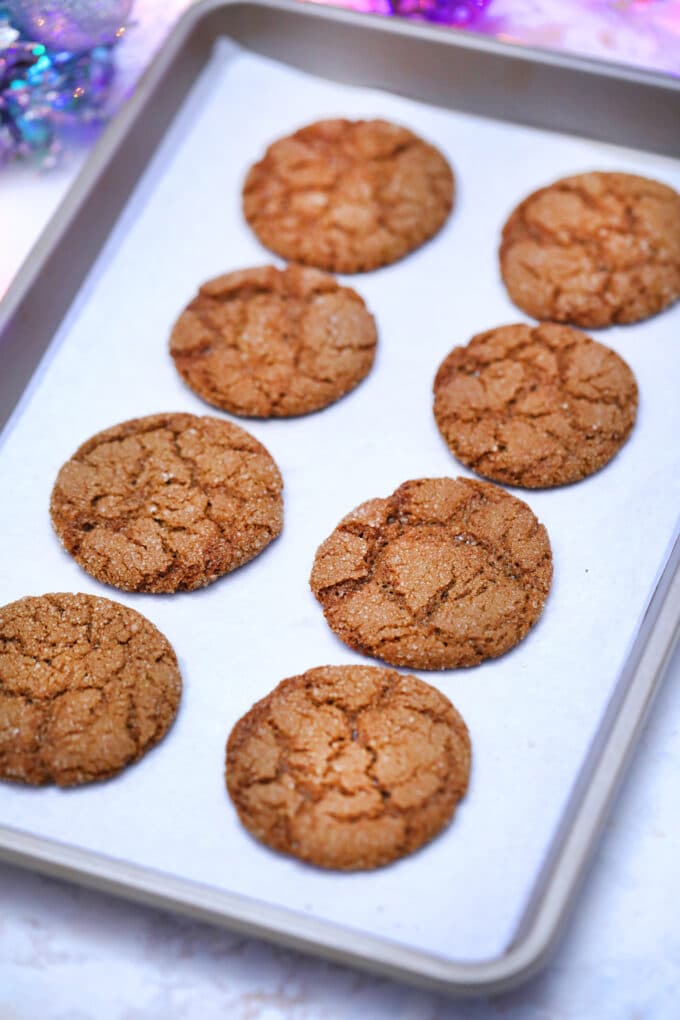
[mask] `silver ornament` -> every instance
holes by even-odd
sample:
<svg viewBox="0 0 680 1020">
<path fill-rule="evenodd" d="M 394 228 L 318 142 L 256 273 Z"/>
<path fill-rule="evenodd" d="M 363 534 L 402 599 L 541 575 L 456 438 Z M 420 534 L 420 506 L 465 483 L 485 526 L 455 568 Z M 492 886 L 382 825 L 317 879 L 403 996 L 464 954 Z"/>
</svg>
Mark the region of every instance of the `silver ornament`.
<svg viewBox="0 0 680 1020">
<path fill-rule="evenodd" d="M 77 53 L 114 42 L 123 32 L 132 7 L 133 0 L 4 0 L 2 6 L 9 14 L 13 23 L 20 27 L 29 38 L 42 43 L 49 48 Z"/>
</svg>

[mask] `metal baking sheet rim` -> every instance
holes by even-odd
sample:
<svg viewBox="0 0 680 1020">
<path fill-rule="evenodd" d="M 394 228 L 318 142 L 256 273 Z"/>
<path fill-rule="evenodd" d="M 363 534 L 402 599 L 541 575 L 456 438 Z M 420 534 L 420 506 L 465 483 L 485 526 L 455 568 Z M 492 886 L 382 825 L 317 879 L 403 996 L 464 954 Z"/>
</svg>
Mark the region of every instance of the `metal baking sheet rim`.
<svg viewBox="0 0 680 1020">
<path fill-rule="evenodd" d="M 677 538 L 662 572 L 625 665 L 619 685 L 580 773 L 559 830 L 512 943 L 502 956 L 482 963 L 452 962 L 304 915 L 41 838 L 0 825 L 0 859 L 48 875 L 64 878 L 141 903 L 168 909 L 285 945 L 452 995 L 490 994 L 518 984 L 533 975 L 546 961 L 560 933 L 636 743 L 678 635 L 680 623 L 680 542 Z M 370 29 L 383 37 L 410 36 L 458 51 L 465 50 L 603 77 L 673 94 L 680 84 L 656 75 L 545 52 L 534 51 L 487 39 L 330 8 L 302 5 L 291 0 L 206 0 L 187 11 L 129 103 L 107 130 L 0 306 L 0 333 L 22 334 L 21 321 L 33 288 L 106 171 L 190 37 L 208 16 L 218 11 L 255 12 L 318 22 Z M 18 375 L 6 379 L 19 397 L 43 350 L 10 345 L 9 356 L 21 351 Z"/>
<path fill-rule="evenodd" d="M 50 876 L 69 879 L 97 890 L 156 907 L 171 908 L 196 919 L 272 940 L 282 945 L 411 982 L 452 996 L 494 994 L 527 980 L 544 965 L 557 941 L 627 766 L 678 635 L 678 610 L 680 606 L 680 541 L 676 540 L 669 561 L 659 580 L 625 668 L 631 679 L 619 702 L 610 707 L 592 751 L 593 762 L 585 763 L 563 821 L 564 836 L 545 865 L 514 943 L 504 955 L 488 962 L 471 964 L 451 962 L 345 928 L 259 902 L 33 836 L 0 826 L 0 859 Z"/>
</svg>

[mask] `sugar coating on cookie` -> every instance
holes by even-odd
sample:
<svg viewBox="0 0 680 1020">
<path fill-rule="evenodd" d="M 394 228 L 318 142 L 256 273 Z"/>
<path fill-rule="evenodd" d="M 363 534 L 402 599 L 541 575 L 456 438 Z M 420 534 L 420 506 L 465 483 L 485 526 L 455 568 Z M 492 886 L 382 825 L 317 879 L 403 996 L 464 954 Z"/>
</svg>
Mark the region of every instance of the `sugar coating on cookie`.
<svg viewBox="0 0 680 1020">
<path fill-rule="evenodd" d="M 406 481 L 389 497 L 365 502 L 345 517 L 317 551 L 309 583 L 333 632 L 350 647 L 394 665 L 433 670 L 471 666 L 506 653 L 526 635 L 541 613 L 552 579 L 552 555 L 547 533 L 527 504 L 493 484 L 467 479 L 436 478 Z"/>
<path fill-rule="evenodd" d="M 52 493 L 50 509 L 53 525 L 65 548 L 87 572 L 99 580 L 123 590 L 158 593 L 197 589 L 254 558 L 280 533 L 282 526 L 282 481 L 277 466 L 267 450 L 249 433 L 228 421 L 177 413 L 153 415 L 125 422 L 99 433 L 85 442 L 59 472 Z"/>
<path fill-rule="evenodd" d="M 287 259 L 335 272 L 351 273 L 375 269 L 400 259 L 437 233 L 448 217 L 453 204 L 454 180 L 452 170 L 441 152 L 405 128 L 382 120 L 356 121 L 338 119 L 315 122 L 270 145 L 263 159 L 250 169 L 243 190 L 243 208 L 246 219 L 264 246 Z"/>
<path fill-rule="evenodd" d="M 450 820 L 468 785 L 471 751 L 467 726 L 448 699 L 436 689 L 413 676 L 404 676 L 386 668 L 358 666 L 323 666 L 281 682 L 272 693 L 259 702 L 234 726 L 227 744 L 226 782 L 241 821 L 251 834 L 274 849 L 324 868 L 349 870 L 377 868 L 410 853 L 434 837 Z"/>
<path fill-rule="evenodd" d="M 500 257 L 501 273 L 512 301 L 536 319 L 564 322 L 591 328 L 638 321 L 658 313 L 680 297 L 680 195 L 664 184 L 638 176 L 621 173 L 594 172 L 565 178 L 528 196 L 512 213 L 503 229 Z"/>
<path fill-rule="evenodd" d="M 633 372 L 617 353 L 571 327 L 548 323 L 533 327 L 521 324 L 500 327 L 475 336 L 465 347 L 456 347 L 442 362 L 434 382 L 434 414 L 441 433 L 455 457 L 476 473 L 502 483 L 531 488 L 551 487 L 578 481 L 605 466 L 627 440 L 635 421 L 639 394 Z"/>
<path fill-rule="evenodd" d="M 143 615 L 110 600 L 89 595 L 60 593 L 25 598 L 0 608 L 0 778 L 29 784 L 71 786 L 109 778 L 140 758 L 163 738 L 175 718 L 181 695 L 181 679 L 175 654 L 167 639 Z"/>
<path fill-rule="evenodd" d="M 209 403 L 237 415 L 263 417 L 286 417 L 304 414 L 324 408 L 357 386 L 370 370 L 374 360 L 377 335 L 374 321 L 360 296 L 352 289 L 340 286 L 332 276 L 314 269 L 291 265 L 282 270 L 270 266 L 236 271 L 206 282 L 176 322 L 170 340 L 170 352 L 178 370 L 191 389 Z"/>
</svg>

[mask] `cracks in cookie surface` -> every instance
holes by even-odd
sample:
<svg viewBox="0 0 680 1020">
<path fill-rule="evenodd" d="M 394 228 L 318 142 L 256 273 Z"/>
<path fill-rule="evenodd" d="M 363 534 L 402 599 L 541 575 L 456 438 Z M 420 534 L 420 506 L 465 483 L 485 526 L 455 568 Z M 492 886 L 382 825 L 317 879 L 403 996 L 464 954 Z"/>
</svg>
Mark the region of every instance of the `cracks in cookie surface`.
<svg viewBox="0 0 680 1020">
<path fill-rule="evenodd" d="M 376 867 L 412 851 L 431 838 L 446 824 L 467 787 L 470 763 L 470 741 L 464 722 L 444 695 L 414 677 L 405 677 L 383 668 L 346 666 L 319 668 L 282 682 L 271 694 L 257 704 L 234 726 L 227 745 L 227 787 L 243 823 L 255 836 L 277 849 L 324 867 L 347 869 Z"/>
<path fill-rule="evenodd" d="M 530 195 L 515 210 L 504 227 L 500 255 L 502 274 L 512 300 L 524 310 L 538 318 L 592 327 L 637 321 L 659 311 L 680 297 L 680 196 L 670 188 L 655 181 L 622 173 L 592 173 L 563 179 Z"/>
<path fill-rule="evenodd" d="M 287 259 L 338 272 L 366 271 L 397 260 L 437 232 L 446 220 L 453 203 L 453 175 L 443 155 L 409 131 L 383 121 L 322 121 L 308 126 L 270 146 L 263 159 L 250 170 L 244 186 L 244 214 L 263 244 Z"/>
<path fill-rule="evenodd" d="M 552 558 L 548 536 L 527 505 L 495 486 L 465 479 L 425 479 L 405 483 L 389 498 L 364 504 L 345 518 L 317 551 L 309 583 L 331 628 L 347 645 L 395 665 L 429 669 L 444 669 L 478 664 L 482 659 L 503 654 L 526 634 L 541 612 L 552 578 Z M 346 535 L 360 540 L 348 544 Z"/>
<path fill-rule="evenodd" d="M 211 404 L 240 415 L 258 417 L 288 417 L 321 409 L 353 389 L 369 372 L 374 360 L 377 335 L 374 321 L 358 294 L 317 270 L 292 265 L 281 271 L 271 266 L 236 272 L 206 283 L 175 324 L 170 341 L 170 352 L 181 375 L 196 393 Z"/>
<path fill-rule="evenodd" d="M 68 786 L 110 777 L 139 758 L 162 738 L 174 719 L 181 695 L 181 680 L 174 651 L 163 635 L 142 615 L 109 600 L 86 595 L 55 594 L 38 597 L 28 597 L 0 609 L 0 777 L 32 784 L 54 783 Z"/>
<path fill-rule="evenodd" d="M 99 433 L 83 444 L 62 468 L 53 489 L 50 509 L 54 527 L 68 552 L 91 574 L 124 590 L 166 592 L 200 587 L 251 559 L 279 534 L 282 524 L 281 476 L 269 453 L 252 436 L 229 422 L 183 414 L 161 414 L 133 420 Z"/>
<path fill-rule="evenodd" d="M 582 479 L 606 465 L 630 436 L 636 417 L 638 394 L 635 378 L 627 363 L 610 349 L 570 327 L 548 324 L 532 327 L 521 324 L 498 328 L 473 337 L 466 347 L 455 348 L 442 363 L 434 380 L 434 413 L 440 432 L 457 459 L 476 472 L 501 483 L 537 488 L 566 484 Z"/>
</svg>

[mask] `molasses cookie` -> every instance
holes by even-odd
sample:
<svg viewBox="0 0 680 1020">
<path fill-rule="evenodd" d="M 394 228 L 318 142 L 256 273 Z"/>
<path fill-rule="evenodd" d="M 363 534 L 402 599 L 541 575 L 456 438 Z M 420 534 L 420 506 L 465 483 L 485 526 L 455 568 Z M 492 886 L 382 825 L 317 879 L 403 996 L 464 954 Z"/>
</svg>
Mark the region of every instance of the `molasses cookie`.
<svg viewBox="0 0 680 1020">
<path fill-rule="evenodd" d="M 181 679 L 175 654 L 167 639 L 142 615 L 110 600 L 82 594 L 51 594 L 38 597 L 27 597 L 0 608 L 0 778 L 36 785 L 54 783 L 65 787 L 109 778 L 141 757 L 163 738 L 175 718 L 181 694 Z"/>
<path fill-rule="evenodd" d="M 292 265 L 282 270 L 270 266 L 237 271 L 206 282 L 178 319 L 170 338 L 170 351 L 179 372 L 193 391 L 207 402 L 236 415 L 263 417 L 289 417 L 319 410 L 353 389 L 369 372 L 375 358 L 376 324 L 356 291 L 340 286 L 332 277 L 317 270 Z"/>
<path fill-rule="evenodd" d="M 242 822 L 251 834 L 274 849 L 324 868 L 348 870 L 377 868 L 409 853 L 433 838 L 450 820 L 468 785 L 471 750 L 467 727 L 448 699 L 434 688 L 415 677 L 380 668 L 361 666 L 324 666 L 283 681 L 236 724 L 227 743 L 227 787 Z"/>
<path fill-rule="evenodd" d="M 443 154 L 407 129 L 382 120 L 357 121 L 338 119 L 315 122 L 270 145 L 261 161 L 250 169 L 243 190 L 244 215 L 264 246 L 284 258 L 334 272 L 351 273 L 375 269 L 400 259 L 436 234 L 445 222 L 453 205 L 454 177 Z"/>
<path fill-rule="evenodd" d="M 474 472 L 504 484 L 540 489 L 578 481 L 605 466 L 627 440 L 635 421 L 639 394 L 634 376 L 625 361 L 612 350 L 570 327 L 547 323 L 535 327 L 521 324 L 499 327 L 476 336 L 464 347 L 455 348 L 441 364 L 434 382 L 434 414 L 441 433 L 454 456 Z"/>
<path fill-rule="evenodd" d="M 66 549 L 86 571 L 99 580 L 124 590 L 157 593 L 196 589 L 251 560 L 275 538 L 282 529 L 282 481 L 277 466 L 265 448 L 246 431 L 224 420 L 171 412 L 130 420 L 99 433 L 84 443 L 60 470 L 53 490 L 50 507 L 53 526 Z"/>
<path fill-rule="evenodd" d="M 536 319 L 566 322 L 592 328 L 642 320 L 664 309 L 680 296 L 680 195 L 668 186 L 646 178 L 622 173 L 593 172 L 565 178 L 528 196 L 513 212 L 504 227 L 500 252 L 501 273 L 512 301 Z"/>
<path fill-rule="evenodd" d="M 347 515 L 317 551 L 309 583 L 333 632 L 350 647 L 398 666 L 426 669 L 445 669 L 475 665 L 488 658 L 500 656 L 520 641 L 540 616 L 552 579 L 552 554 L 546 531 L 526 504 L 493 484 L 466 479 L 436 478 L 404 482 L 389 498 L 369 500 Z"/>
</svg>

